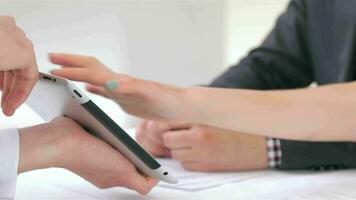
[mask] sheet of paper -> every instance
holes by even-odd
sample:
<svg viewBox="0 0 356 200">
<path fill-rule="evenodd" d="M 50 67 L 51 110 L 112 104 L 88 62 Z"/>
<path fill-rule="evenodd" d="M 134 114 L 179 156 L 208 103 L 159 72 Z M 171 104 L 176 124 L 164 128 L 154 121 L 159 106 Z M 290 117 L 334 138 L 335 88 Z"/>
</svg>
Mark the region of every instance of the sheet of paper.
<svg viewBox="0 0 356 200">
<path fill-rule="evenodd" d="M 230 173 L 226 172 L 218 173 L 210 173 L 196 172 L 188 171 L 183 168 L 179 162 L 171 159 L 158 159 L 159 162 L 173 172 L 170 172 L 177 177 L 179 182 L 178 184 L 169 184 L 164 182 L 160 182 L 159 186 L 168 188 L 173 189 L 188 191 L 196 191 L 208 189 L 220 186 L 228 183 L 239 182 L 263 176 L 267 174 L 267 171 L 255 172 L 238 172 Z"/>
</svg>

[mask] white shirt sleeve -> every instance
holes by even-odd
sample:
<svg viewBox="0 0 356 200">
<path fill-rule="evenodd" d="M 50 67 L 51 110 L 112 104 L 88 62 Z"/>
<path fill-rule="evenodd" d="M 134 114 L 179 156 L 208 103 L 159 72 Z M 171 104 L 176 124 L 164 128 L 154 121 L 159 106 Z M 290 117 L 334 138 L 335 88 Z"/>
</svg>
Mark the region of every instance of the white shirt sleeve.
<svg viewBox="0 0 356 200">
<path fill-rule="evenodd" d="M 18 173 L 19 151 L 19 135 L 18 130 L 0 130 L 0 200 L 6 199 L 14 199 L 15 195 L 16 183 Z"/>
</svg>

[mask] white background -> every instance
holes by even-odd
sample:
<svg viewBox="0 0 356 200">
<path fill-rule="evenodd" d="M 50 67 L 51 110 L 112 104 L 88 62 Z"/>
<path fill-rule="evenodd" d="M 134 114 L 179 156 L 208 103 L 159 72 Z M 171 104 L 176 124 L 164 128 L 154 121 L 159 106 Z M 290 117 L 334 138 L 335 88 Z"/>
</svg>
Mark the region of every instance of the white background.
<svg viewBox="0 0 356 200">
<path fill-rule="evenodd" d="M 104 1 L 0 1 L 0 14 L 15 16 L 19 26 L 23 28 L 35 45 L 36 54 L 40 70 L 44 72 L 54 68 L 47 60 L 47 54 L 51 52 L 62 52 L 75 53 L 96 56 L 104 63 L 116 71 L 148 79 L 184 86 L 199 84 L 207 84 L 224 69 L 235 63 L 253 47 L 259 44 L 273 25 L 276 17 L 285 9 L 287 0 L 126 0 Z M 115 104 L 105 99 L 93 96 L 95 102 L 99 104 L 104 110 L 124 127 L 131 127 L 135 125 L 135 120 L 122 113 Z M 0 122 L 1 127 L 20 125 L 28 125 L 27 119 L 34 116 L 27 108 L 22 108 L 13 118 L 5 120 L 2 115 Z"/>
</svg>

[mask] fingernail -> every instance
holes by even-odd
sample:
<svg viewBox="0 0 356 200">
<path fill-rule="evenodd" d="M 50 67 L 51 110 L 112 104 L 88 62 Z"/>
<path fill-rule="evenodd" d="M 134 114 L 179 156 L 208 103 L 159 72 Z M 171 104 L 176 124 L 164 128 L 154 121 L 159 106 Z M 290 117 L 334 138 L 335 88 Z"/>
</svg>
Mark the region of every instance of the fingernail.
<svg viewBox="0 0 356 200">
<path fill-rule="evenodd" d="M 106 88 L 109 90 L 115 90 L 119 88 L 120 86 L 119 82 L 115 80 L 110 80 L 112 81 L 108 81 L 106 84 Z"/>
<path fill-rule="evenodd" d="M 8 117 L 13 115 L 14 114 L 14 110 L 9 108 L 10 107 L 5 106 L 4 113 L 7 117 L 8 115 Z"/>
</svg>

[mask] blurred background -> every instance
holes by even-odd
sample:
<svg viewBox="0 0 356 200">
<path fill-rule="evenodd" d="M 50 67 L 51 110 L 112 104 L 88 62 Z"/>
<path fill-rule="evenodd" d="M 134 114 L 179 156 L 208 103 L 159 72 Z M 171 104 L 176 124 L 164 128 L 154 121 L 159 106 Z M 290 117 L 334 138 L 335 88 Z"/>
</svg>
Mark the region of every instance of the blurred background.
<svg viewBox="0 0 356 200">
<path fill-rule="evenodd" d="M 285 0 L 139 0 L 55 1 L 32 1 L 0 0 L 0 15 L 10 15 L 16 17 L 17 23 L 27 34 L 34 44 L 40 71 L 47 72 L 55 67 L 47 61 L 47 54 L 53 52 L 64 52 L 95 56 L 115 71 L 139 77 L 182 86 L 188 86 L 198 84 L 206 84 L 228 67 L 238 62 L 240 58 L 246 55 L 249 50 L 261 42 L 274 24 L 276 18 L 286 7 L 289 1 Z M 117 105 L 110 101 L 94 95 L 89 96 L 124 128 L 131 128 L 135 126 L 138 120 L 123 113 Z M 5 128 L 25 126 L 41 123 L 41 119 L 25 105 L 11 119 L 0 115 L 0 127 Z"/>
</svg>

